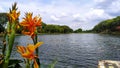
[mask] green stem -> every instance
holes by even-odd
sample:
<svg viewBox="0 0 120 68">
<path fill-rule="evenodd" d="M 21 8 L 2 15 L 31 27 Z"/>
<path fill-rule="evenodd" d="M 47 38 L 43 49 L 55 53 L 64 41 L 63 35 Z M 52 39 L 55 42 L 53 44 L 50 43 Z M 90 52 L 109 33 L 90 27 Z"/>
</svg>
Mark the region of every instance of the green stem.
<svg viewBox="0 0 120 68">
<path fill-rule="evenodd" d="M 34 46 L 37 42 L 37 36 L 36 34 L 34 40 L 33 38 L 34 44 Z M 37 47 L 36 52 L 36 54 L 37 56 L 39 51 Z"/>
<path fill-rule="evenodd" d="M 13 44 L 14 44 L 15 34 L 15 25 L 17 24 L 13 23 L 11 27 L 11 32 L 8 39 L 7 38 L 8 44 L 8 49 L 7 49 L 5 58 L 3 68 L 8 68 L 9 60 L 12 50 Z"/>
<path fill-rule="evenodd" d="M 26 66 L 26 68 L 30 68 L 30 64 L 29 59 L 27 59 Z"/>
<path fill-rule="evenodd" d="M 36 33 L 34 40 L 33 38 L 34 46 L 37 42 L 37 38 L 38 38 Z M 39 56 L 39 49 L 37 47 L 36 51 L 36 55 Z M 36 58 L 37 63 L 40 67 L 40 63 L 39 58 Z"/>
</svg>

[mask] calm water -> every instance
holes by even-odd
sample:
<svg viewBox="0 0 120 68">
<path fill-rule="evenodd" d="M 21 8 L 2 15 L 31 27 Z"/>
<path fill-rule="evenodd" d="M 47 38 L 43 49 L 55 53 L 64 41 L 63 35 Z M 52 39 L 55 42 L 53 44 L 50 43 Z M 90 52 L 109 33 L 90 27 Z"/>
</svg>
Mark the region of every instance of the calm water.
<svg viewBox="0 0 120 68">
<path fill-rule="evenodd" d="M 84 34 L 66 34 L 48 35 L 40 35 L 39 37 L 39 41 L 43 41 L 45 43 L 39 48 L 40 52 L 40 58 L 42 63 L 48 64 L 52 61 L 56 59 L 58 61 L 56 65 L 56 68 L 97 68 L 98 62 L 100 60 L 120 60 L 120 36 L 109 35 L 101 34 L 86 34 L 82 33 Z M 28 43 L 32 43 L 32 40 L 30 40 L 30 37 L 22 36 L 17 36 L 17 37 L 15 41 L 15 46 L 18 45 L 26 45 Z M 14 57 L 17 58 L 22 59 L 20 55 L 16 52 L 16 47 L 14 47 L 12 57 L 13 59 Z"/>
</svg>

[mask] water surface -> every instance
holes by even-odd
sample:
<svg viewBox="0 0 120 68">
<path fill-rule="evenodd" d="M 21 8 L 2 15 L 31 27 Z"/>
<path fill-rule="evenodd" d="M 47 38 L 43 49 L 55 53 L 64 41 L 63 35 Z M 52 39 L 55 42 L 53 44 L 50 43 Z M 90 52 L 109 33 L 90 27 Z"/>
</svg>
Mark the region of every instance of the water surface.
<svg viewBox="0 0 120 68">
<path fill-rule="evenodd" d="M 41 35 L 37 36 L 40 38 L 37 40 L 41 41 L 45 42 L 44 43 L 39 49 L 40 56 L 39 57 L 41 62 L 47 64 L 48 64 L 57 59 L 57 61 L 56 68 L 97 68 L 98 62 L 100 60 L 120 60 L 120 36 L 109 35 L 105 34 L 91 34 L 93 33 L 85 34 L 76 34 L 72 33 L 74 34 L 59 34 L 45 35 Z M 17 36 L 15 41 L 14 50 L 13 48 L 12 58 L 17 58 L 22 59 L 20 55 L 16 52 L 16 45 L 24 45 L 24 46 L 29 43 L 32 43 L 32 40 L 30 40 L 30 37 L 22 36 Z"/>
</svg>

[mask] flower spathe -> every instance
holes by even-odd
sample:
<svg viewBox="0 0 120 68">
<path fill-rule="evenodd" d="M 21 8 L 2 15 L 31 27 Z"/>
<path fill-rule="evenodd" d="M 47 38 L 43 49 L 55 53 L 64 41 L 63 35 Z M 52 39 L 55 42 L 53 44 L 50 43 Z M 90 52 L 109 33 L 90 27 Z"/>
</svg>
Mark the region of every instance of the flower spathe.
<svg viewBox="0 0 120 68">
<path fill-rule="evenodd" d="M 18 49 L 17 51 L 22 55 L 22 57 L 29 59 L 33 59 L 35 57 L 34 53 L 35 49 L 42 45 L 44 43 L 42 42 L 38 42 L 36 45 L 30 44 L 27 45 L 27 47 L 21 46 L 17 46 L 17 50 Z"/>
<path fill-rule="evenodd" d="M 8 16 L 9 20 L 13 21 L 17 20 L 20 15 L 20 11 L 18 12 L 17 13 L 15 8 L 14 10 L 12 10 L 9 14 L 8 12 Z"/>
<path fill-rule="evenodd" d="M 17 50 L 21 55 L 23 57 L 30 60 L 34 60 L 34 68 L 38 68 L 39 67 L 35 59 L 36 58 L 38 57 L 34 54 L 34 52 L 36 49 L 37 48 L 43 44 L 43 42 L 38 42 L 36 45 L 30 44 L 29 43 L 26 47 L 22 46 L 17 46 L 17 49 L 19 50 Z"/>
<path fill-rule="evenodd" d="M 36 34 L 35 33 L 35 31 L 38 29 L 35 27 L 40 26 L 41 26 L 41 23 L 42 21 L 40 17 L 36 16 L 32 18 L 32 15 L 34 14 L 30 13 L 26 13 L 25 19 L 24 17 L 22 21 L 20 24 L 22 26 L 23 26 L 24 29 L 23 29 L 22 33 L 26 35 L 30 35 L 33 39 Z"/>
</svg>

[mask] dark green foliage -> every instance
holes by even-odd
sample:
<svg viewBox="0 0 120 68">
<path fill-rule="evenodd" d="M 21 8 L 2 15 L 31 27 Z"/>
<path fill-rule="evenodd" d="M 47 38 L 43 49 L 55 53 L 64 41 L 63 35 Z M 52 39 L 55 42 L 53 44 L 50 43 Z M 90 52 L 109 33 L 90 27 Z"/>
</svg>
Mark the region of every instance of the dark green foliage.
<svg viewBox="0 0 120 68">
<path fill-rule="evenodd" d="M 75 29 L 74 33 L 81 33 L 82 31 L 82 29 L 80 28 L 76 30 Z"/>
<path fill-rule="evenodd" d="M 10 59 L 9 65 L 8 68 L 22 68 L 19 63 L 22 63 L 23 61 L 16 59 Z"/>
<path fill-rule="evenodd" d="M 10 59 L 10 64 L 9 62 L 8 68 L 22 68 L 22 66 L 18 63 L 20 63 L 24 62 L 22 60 L 14 59 Z M 0 64 L 0 68 L 1 68 L 3 64 L 4 63 Z"/>
<path fill-rule="evenodd" d="M 18 24 L 18 28 L 16 30 L 17 35 L 18 34 L 22 34 L 23 27 L 19 25 Z"/>
<path fill-rule="evenodd" d="M 42 27 L 38 27 L 38 32 L 41 33 L 70 33 L 74 31 L 69 27 L 64 25 L 63 26 L 50 24 L 51 25 L 48 25 L 44 23 L 42 23 Z"/>
<path fill-rule="evenodd" d="M 120 27 L 120 16 L 117 17 L 112 19 L 109 19 L 101 22 L 94 27 L 93 30 L 94 32 L 101 33 L 99 32 L 109 33 L 119 31 L 117 28 L 119 25 Z"/>
<path fill-rule="evenodd" d="M 93 31 L 91 30 L 86 30 L 81 32 L 85 33 L 93 33 Z"/>
<path fill-rule="evenodd" d="M 46 26 L 46 24 L 42 22 L 42 28 L 40 25 L 37 29 L 39 34 L 40 33 L 45 33 L 45 30 L 44 30 Z"/>
<path fill-rule="evenodd" d="M 4 31 L 4 27 L 0 24 L 0 33 Z"/>
<path fill-rule="evenodd" d="M 7 20 L 8 22 L 7 13 L 0 13 L 0 24 L 2 24 L 2 25 L 6 24 Z"/>
<path fill-rule="evenodd" d="M 7 17 L 7 13 L 0 13 L 0 32 L 3 32 L 5 29 L 5 24 L 7 24 L 8 18 Z"/>
<path fill-rule="evenodd" d="M 62 33 L 72 33 L 73 31 L 71 28 L 65 25 L 64 26 L 60 26 L 61 30 L 60 28 L 61 32 Z"/>
</svg>

